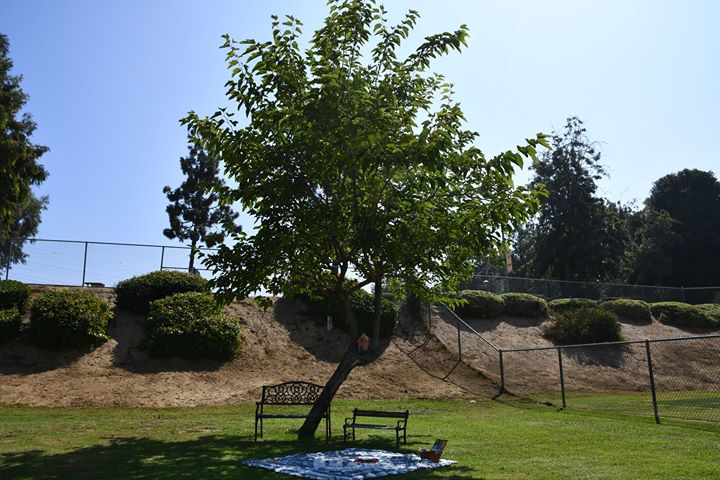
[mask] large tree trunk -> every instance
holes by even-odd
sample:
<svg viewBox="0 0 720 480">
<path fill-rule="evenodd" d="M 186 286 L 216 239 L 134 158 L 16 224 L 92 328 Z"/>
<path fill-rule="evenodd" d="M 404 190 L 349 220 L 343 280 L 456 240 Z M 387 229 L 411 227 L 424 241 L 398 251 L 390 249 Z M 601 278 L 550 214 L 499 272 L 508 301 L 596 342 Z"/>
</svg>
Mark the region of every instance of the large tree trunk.
<svg viewBox="0 0 720 480">
<path fill-rule="evenodd" d="M 331 402 L 340 387 L 354 368 L 363 362 L 360 356 L 357 352 L 353 341 L 349 346 L 335 371 L 326 384 L 317 401 L 312 407 L 308 416 L 298 432 L 299 438 L 304 439 L 313 438 L 315 433 L 323 418 L 327 407 Z"/>
<path fill-rule="evenodd" d="M 374 289 L 374 315 L 372 335 L 371 348 L 374 351 L 378 349 L 380 336 L 380 328 L 382 309 L 382 282 L 380 278 L 375 280 Z"/>
</svg>

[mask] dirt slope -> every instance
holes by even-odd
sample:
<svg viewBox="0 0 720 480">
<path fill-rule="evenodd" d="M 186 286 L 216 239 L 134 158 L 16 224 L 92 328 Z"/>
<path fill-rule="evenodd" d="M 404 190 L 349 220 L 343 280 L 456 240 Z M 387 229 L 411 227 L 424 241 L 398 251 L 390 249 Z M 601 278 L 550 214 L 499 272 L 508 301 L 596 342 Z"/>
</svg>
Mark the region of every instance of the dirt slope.
<svg viewBox="0 0 720 480">
<path fill-rule="evenodd" d="M 111 340 L 89 353 L 47 351 L 36 348 L 21 339 L 0 346 L 0 403 L 57 406 L 81 405 L 152 406 L 182 406 L 228 404 L 259 399 L 261 385 L 300 379 L 322 384 L 329 378 L 341 356 L 347 338 L 337 330 L 329 332 L 305 317 L 301 303 L 280 300 L 270 309 L 264 312 L 248 302 L 236 303 L 227 308 L 227 313 L 243 318 L 245 337 L 242 354 L 232 362 L 222 363 L 150 359 L 142 349 L 144 318 L 119 312 L 110 328 Z M 397 336 L 379 360 L 368 366 L 355 369 L 339 392 L 339 398 L 392 398 L 415 397 L 444 398 L 493 395 L 497 387 L 481 375 L 463 364 L 453 370 L 456 358 L 403 314 Z M 96 293 L 112 301 L 112 293 L 100 289 Z"/>
<path fill-rule="evenodd" d="M 577 392 L 631 391 L 648 391 L 648 371 L 645 344 L 630 345 L 589 347 L 563 350 L 563 364 L 566 387 Z M 720 391 L 720 339 L 659 342 L 650 344 L 656 383 L 659 389 L 665 391 L 693 390 Z M 506 385 L 511 392 L 536 391 L 553 391 L 558 389 L 559 363 L 556 350 L 526 352 L 504 352 L 504 368 Z M 541 319 L 501 317 L 491 320 L 467 319 L 468 324 L 494 345 L 503 349 L 553 346 L 551 342 L 542 336 L 540 330 Z M 499 380 L 499 364 L 498 353 L 465 327 L 459 335 L 464 361 L 492 379 Z M 716 331 L 695 329 L 685 330 L 662 324 L 654 320 L 649 324 L 620 323 L 625 340 L 640 340 L 694 336 L 720 333 Z M 454 318 L 437 310 L 431 331 L 453 352 L 458 352 L 457 327 Z"/>
</svg>

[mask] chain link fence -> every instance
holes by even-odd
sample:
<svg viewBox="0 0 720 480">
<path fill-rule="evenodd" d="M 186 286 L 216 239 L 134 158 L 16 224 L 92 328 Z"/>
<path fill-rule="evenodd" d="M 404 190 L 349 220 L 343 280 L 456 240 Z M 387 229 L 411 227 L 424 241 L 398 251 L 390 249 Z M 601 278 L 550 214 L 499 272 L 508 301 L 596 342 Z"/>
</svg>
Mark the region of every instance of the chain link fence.
<svg viewBox="0 0 720 480">
<path fill-rule="evenodd" d="M 492 342 L 445 306 L 436 307 L 436 314 L 440 320 L 433 326 L 436 337 L 446 339 L 446 346 L 463 361 L 498 383 L 499 393 L 507 393 L 558 408 L 598 411 L 654 417 L 659 422 L 661 418 L 676 418 L 690 420 L 720 422 L 720 335 L 710 335 L 576 345 L 523 348 L 503 348 Z"/>
<path fill-rule="evenodd" d="M 462 286 L 466 289 L 483 290 L 499 294 L 511 292 L 518 292 L 534 294 L 549 299 L 579 297 L 589 298 L 599 300 L 611 298 L 630 298 L 643 300 L 649 302 L 678 301 L 694 304 L 711 303 L 720 303 L 720 287 L 672 287 L 645 285 L 635 285 L 618 283 L 580 282 L 506 276 L 476 275 Z"/>
<path fill-rule="evenodd" d="M 114 286 L 118 281 L 137 275 L 157 270 L 167 270 L 188 271 L 190 247 L 131 243 L 41 239 L 31 239 L 24 243 L 22 250 L 25 256 L 24 262 L 11 262 L 9 252 L 13 252 L 15 239 L 0 239 L 0 278 L 16 280 L 31 284 L 68 285 Z M 202 267 L 200 260 L 196 256 L 195 269 L 202 275 L 209 278 L 210 272 Z M 203 252 L 212 251 L 216 249 L 201 248 L 196 250 Z"/>
</svg>

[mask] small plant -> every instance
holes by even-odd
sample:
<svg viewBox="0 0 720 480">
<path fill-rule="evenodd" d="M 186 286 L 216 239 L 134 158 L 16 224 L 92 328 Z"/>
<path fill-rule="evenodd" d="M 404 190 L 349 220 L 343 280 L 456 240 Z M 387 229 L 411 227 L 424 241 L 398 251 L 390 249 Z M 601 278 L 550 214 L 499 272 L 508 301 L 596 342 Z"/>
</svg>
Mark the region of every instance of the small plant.
<svg viewBox="0 0 720 480">
<path fill-rule="evenodd" d="M 606 342 L 619 341 L 623 339 L 621 332 L 621 326 L 615 313 L 601 308 L 581 308 L 557 314 L 542 326 L 542 334 L 557 344 L 563 345 Z"/>
<path fill-rule="evenodd" d="M 597 301 L 587 298 L 562 298 L 548 302 L 549 310 L 554 314 L 558 314 L 584 308 L 592 308 L 597 306 Z"/>
<path fill-rule="evenodd" d="M 357 290 L 351 297 L 350 301 L 354 316 L 357 323 L 359 333 L 365 333 L 368 337 L 372 336 L 374 320 L 374 295 L 363 290 Z M 381 305 L 380 338 L 388 338 L 393 334 L 398 317 L 398 308 L 395 303 L 388 299 L 383 297 Z M 332 317 L 338 320 L 338 327 L 345 331 L 349 330 L 348 329 L 342 310 L 338 305 L 333 305 L 332 310 Z"/>
<path fill-rule="evenodd" d="M 701 307 L 679 302 L 660 302 L 651 304 L 650 308 L 653 316 L 662 323 L 680 327 L 716 328 L 718 324 L 713 315 L 711 310 L 706 307 Z"/>
<path fill-rule="evenodd" d="M 15 308 L 10 308 L 6 309 L 0 309 L 0 342 L 7 341 L 19 336 L 22 322 L 22 314 Z"/>
<path fill-rule="evenodd" d="M 204 292 L 208 290 L 207 280 L 199 276 L 183 272 L 169 271 L 157 271 L 134 277 L 119 282 L 115 288 L 116 301 L 119 308 L 144 315 L 149 312 L 151 302 L 176 293 L 195 292 Z"/>
<path fill-rule="evenodd" d="M 30 288 L 24 283 L 12 280 L 0 280 L 0 309 L 16 308 L 20 313 L 24 313 L 31 293 Z"/>
<path fill-rule="evenodd" d="M 617 314 L 619 318 L 641 323 L 651 323 L 652 318 L 649 306 L 646 302 L 640 300 L 628 299 L 614 299 L 604 301 L 599 304 L 599 307 Z"/>
<path fill-rule="evenodd" d="M 146 325 L 147 346 L 151 355 L 159 357 L 177 357 L 190 359 L 207 358 L 226 360 L 234 357 L 239 353 L 242 340 L 242 328 L 239 321 L 222 313 L 220 308 L 211 295 L 199 292 L 187 292 L 172 295 L 152 302 Z"/>
<path fill-rule="evenodd" d="M 68 290 L 49 291 L 36 298 L 31 306 L 30 329 L 32 341 L 40 346 L 52 348 L 85 348 L 98 345 L 107 340 L 107 325 L 112 316 L 109 306 L 105 301 L 81 290 L 67 289 Z"/>
<path fill-rule="evenodd" d="M 504 314 L 508 315 L 524 317 L 543 317 L 547 315 L 548 309 L 548 305 L 545 300 L 535 295 L 524 293 L 506 293 L 501 295 L 504 305 Z"/>
<path fill-rule="evenodd" d="M 461 317 L 470 318 L 493 318 L 498 316 L 503 313 L 504 303 L 503 298 L 496 294 L 489 292 L 477 290 L 463 290 L 453 295 L 455 298 L 466 301 L 454 309 L 455 313 Z"/>
</svg>

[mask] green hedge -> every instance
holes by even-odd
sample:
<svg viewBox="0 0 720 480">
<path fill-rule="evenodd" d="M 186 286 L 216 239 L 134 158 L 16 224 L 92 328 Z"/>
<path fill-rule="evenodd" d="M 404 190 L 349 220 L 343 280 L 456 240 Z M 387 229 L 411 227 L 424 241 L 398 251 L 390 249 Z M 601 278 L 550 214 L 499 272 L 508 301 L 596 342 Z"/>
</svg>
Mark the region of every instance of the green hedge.
<svg viewBox="0 0 720 480">
<path fill-rule="evenodd" d="M 199 276 L 183 272 L 171 271 L 157 271 L 134 277 L 119 282 L 115 288 L 117 306 L 122 309 L 131 311 L 136 313 L 145 314 L 149 312 L 151 302 L 177 293 L 194 292 L 204 292 L 208 290 L 208 284 L 206 280 Z"/>
<path fill-rule="evenodd" d="M 239 321 L 221 313 L 221 309 L 210 294 L 198 292 L 187 292 L 172 295 L 152 302 L 146 324 L 146 340 L 148 349 L 151 355 L 159 357 L 176 357 L 192 359 L 207 358 L 226 360 L 234 357 L 239 353 L 242 342 L 242 327 Z"/>
<path fill-rule="evenodd" d="M 479 290 L 464 290 L 451 295 L 452 297 L 467 301 L 462 305 L 455 307 L 454 311 L 458 316 L 468 318 L 493 318 L 503 314 L 504 302 L 502 297 L 493 293 Z"/>
<path fill-rule="evenodd" d="M 30 288 L 24 283 L 12 280 L 0 280 L 0 309 L 16 308 L 20 313 L 24 313 L 31 293 Z"/>
<path fill-rule="evenodd" d="M 106 330 L 108 321 L 113 317 L 107 302 L 81 290 L 67 289 L 67 290 L 49 291 L 43 294 L 34 300 L 31 307 L 30 329 L 32 341 L 40 346 L 54 348 L 85 348 L 98 345 L 107 340 Z"/>
<path fill-rule="evenodd" d="M 558 314 L 584 308 L 592 308 L 597 306 L 597 302 L 594 300 L 586 298 L 560 298 L 549 302 L 548 305 L 550 312 L 554 314 Z"/>
<path fill-rule="evenodd" d="M 534 295 L 525 293 L 506 293 L 501 295 L 504 305 L 504 313 L 508 315 L 524 317 L 543 317 L 547 316 L 548 308 L 547 302 L 543 299 Z"/>
<path fill-rule="evenodd" d="M 720 327 L 720 304 L 700 304 L 695 307 L 699 309 L 712 319 L 716 324 L 717 327 Z"/>
<path fill-rule="evenodd" d="M 665 324 L 681 327 L 690 327 L 713 328 L 719 326 L 711 313 L 707 308 L 700 307 L 680 302 L 658 302 L 650 305 L 652 315 L 659 321 Z"/>
<path fill-rule="evenodd" d="M 351 296 L 350 301 L 353 312 L 358 328 L 359 333 L 365 333 L 368 337 L 372 337 L 372 333 L 374 320 L 374 295 L 364 290 L 357 290 Z M 387 338 L 392 336 L 398 319 L 398 308 L 395 303 L 384 297 L 381 304 L 380 338 Z M 336 322 L 336 326 L 346 332 L 349 330 L 345 317 L 340 306 L 333 303 L 331 306 L 331 315 Z"/>
<path fill-rule="evenodd" d="M 543 335 L 560 345 L 609 342 L 622 340 L 621 327 L 616 314 L 608 310 L 597 308 L 580 308 L 559 313 L 543 324 L 542 329 Z"/>
<path fill-rule="evenodd" d="M 22 314 L 15 308 L 10 308 L 6 309 L 0 309 L 0 342 L 7 341 L 19 336 L 22 322 Z"/>
<path fill-rule="evenodd" d="M 651 323 L 652 318 L 649 306 L 646 302 L 640 300 L 628 299 L 615 299 L 603 301 L 599 305 L 599 307 L 610 311 L 622 318 L 641 323 Z"/>
</svg>

